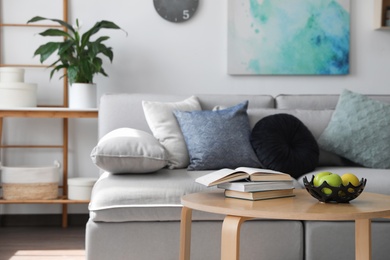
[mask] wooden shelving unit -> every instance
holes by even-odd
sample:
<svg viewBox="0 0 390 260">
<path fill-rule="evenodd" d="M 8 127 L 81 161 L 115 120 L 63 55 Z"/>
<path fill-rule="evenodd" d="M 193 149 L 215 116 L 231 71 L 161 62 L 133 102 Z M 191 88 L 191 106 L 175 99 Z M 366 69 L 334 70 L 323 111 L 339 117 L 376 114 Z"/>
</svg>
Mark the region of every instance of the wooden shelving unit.
<svg viewBox="0 0 390 260">
<path fill-rule="evenodd" d="M 0 197 L 0 204 L 62 204 L 62 227 L 67 227 L 68 223 L 68 219 L 67 217 L 68 211 L 67 204 L 82 204 L 89 203 L 89 201 L 79 200 L 67 200 L 68 190 L 68 119 L 73 118 L 97 118 L 98 114 L 97 109 L 85 110 L 77 110 L 66 108 L 45 108 L 41 107 L 39 108 L 0 109 L 0 148 L 58 148 L 63 150 L 63 166 L 62 179 L 63 185 L 58 188 L 62 188 L 62 196 L 55 200 L 5 200 Z M 19 118 L 59 118 L 63 120 L 63 131 L 62 144 L 49 146 L 47 145 L 2 145 L 3 123 L 3 119 L 8 117 Z"/>
<path fill-rule="evenodd" d="M 386 26 L 386 12 L 388 7 L 390 7 L 390 0 L 374 0 L 374 28 L 377 29 L 386 30 L 390 30 L 390 26 Z"/>
<path fill-rule="evenodd" d="M 47 107 L 43 105 L 36 108 L 20 108 L 0 109 L 0 149 L 13 148 L 55 148 L 62 149 L 63 154 L 62 163 L 63 168 L 62 177 L 62 186 L 58 187 L 62 189 L 62 195 L 59 195 L 58 199 L 52 200 L 5 200 L 0 197 L 0 204 L 62 204 L 62 226 L 67 228 L 68 222 L 68 204 L 82 204 L 89 203 L 89 201 L 81 200 L 71 200 L 67 199 L 68 191 L 68 119 L 73 118 L 97 118 L 98 114 L 97 109 L 85 110 L 68 109 L 68 82 L 67 77 L 64 77 L 63 82 L 63 105 Z M 62 139 L 62 144 L 48 145 L 3 145 L 2 139 L 4 118 L 53 118 L 62 119 L 63 128 Z M 40 24 L 28 24 L 3 23 L 0 11 L 0 31 L 2 27 L 37 27 L 48 28 L 57 27 L 61 28 L 61 26 Z M 47 67 L 43 65 L 23 64 L 4 64 L 0 53 L 0 67 L 11 67 L 32 68 Z M 65 21 L 68 21 L 68 0 L 62 0 L 63 17 L 61 18 Z M 1 2 L 6 0 L 0 0 L 0 8 L 1 6 Z M 0 50 L 2 48 L 0 40 Z"/>
</svg>

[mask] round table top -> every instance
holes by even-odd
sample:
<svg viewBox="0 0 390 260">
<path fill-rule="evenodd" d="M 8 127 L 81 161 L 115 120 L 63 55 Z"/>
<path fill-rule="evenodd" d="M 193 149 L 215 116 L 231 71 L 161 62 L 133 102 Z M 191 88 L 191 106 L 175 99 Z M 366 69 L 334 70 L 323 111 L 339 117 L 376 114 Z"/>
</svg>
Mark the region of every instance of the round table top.
<svg viewBox="0 0 390 260">
<path fill-rule="evenodd" d="M 386 217 L 390 217 L 390 196 L 386 195 L 364 192 L 357 198 L 347 203 L 323 203 L 314 198 L 304 189 L 294 189 L 294 197 L 281 198 L 253 201 L 230 198 L 225 197 L 223 191 L 208 192 L 183 195 L 182 200 L 183 206 L 196 210 L 226 215 L 230 215 L 254 218 L 262 218 L 286 220 L 346 220 L 366 219 Z"/>
</svg>

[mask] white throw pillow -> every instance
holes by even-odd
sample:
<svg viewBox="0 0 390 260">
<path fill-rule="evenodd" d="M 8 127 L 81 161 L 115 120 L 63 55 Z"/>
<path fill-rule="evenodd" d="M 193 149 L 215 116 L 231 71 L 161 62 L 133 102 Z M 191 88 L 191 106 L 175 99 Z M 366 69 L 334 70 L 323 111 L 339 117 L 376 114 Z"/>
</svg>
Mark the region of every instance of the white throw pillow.
<svg viewBox="0 0 390 260">
<path fill-rule="evenodd" d="M 188 166 L 189 162 L 189 156 L 184 138 L 179 125 L 173 113 L 174 110 L 189 111 L 202 110 L 198 100 L 194 95 L 189 98 L 179 102 L 159 102 L 143 101 L 142 103 L 146 120 L 155 138 L 157 138 L 164 147 L 167 153 L 168 165 L 169 169 L 178 168 L 184 168 Z"/>
<path fill-rule="evenodd" d="M 150 134 L 140 130 L 128 128 L 119 128 L 108 133 L 100 139 L 96 147 L 92 150 L 91 155 L 92 161 L 101 169 L 114 174 L 127 173 L 144 173 L 153 172 L 165 167 L 167 163 L 165 151 L 157 139 Z"/>
</svg>

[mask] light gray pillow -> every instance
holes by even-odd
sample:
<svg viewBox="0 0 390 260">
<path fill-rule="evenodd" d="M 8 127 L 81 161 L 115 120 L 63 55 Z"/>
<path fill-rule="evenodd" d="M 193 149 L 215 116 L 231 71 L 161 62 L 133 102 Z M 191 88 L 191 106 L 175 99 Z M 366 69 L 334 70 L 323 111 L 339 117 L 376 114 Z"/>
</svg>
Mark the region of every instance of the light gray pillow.
<svg viewBox="0 0 390 260">
<path fill-rule="evenodd" d="M 324 149 L 333 152 L 365 167 L 390 169 L 390 105 L 379 101 L 373 100 L 360 94 L 352 92 L 348 90 L 344 90 L 340 96 L 339 100 L 329 124 L 318 140 L 319 146 Z"/>
<path fill-rule="evenodd" d="M 159 102 L 143 101 L 142 103 L 146 120 L 153 134 L 166 150 L 168 162 L 168 166 L 170 169 L 187 167 L 189 163 L 189 157 L 184 138 L 179 125 L 173 113 L 174 110 L 192 111 L 197 110 L 202 110 L 197 97 L 192 96 L 189 98 L 179 102 Z"/>
<path fill-rule="evenodd" d="M 242 166 L 251 167 L 259 167 L 260 165 L 255 153 L 250 143 L 250 135 L 251 131 L 247 112 L 248 100 L 233 107 L 221 110 L 211 111 L 207 110 L 201 111 L 173 111 L 178 120 L 186 142 L 190 157 L 190 163 L 188 167 L 189 170 L 209 170 L 225 168 L 234 168 Z"/>
<path fill-rule="evenodd" d="M 119 128 L 108 133 L 100 139 L 97 145 L 91 152 L 91 160 L 101 169 L 114 174 L 127 173 L 147 173 L 156 171 L 166 166 L 167 162 L 165 151 L 159 142 L 150 134 L 140 130 L 128 128 Z"/>
</svg>

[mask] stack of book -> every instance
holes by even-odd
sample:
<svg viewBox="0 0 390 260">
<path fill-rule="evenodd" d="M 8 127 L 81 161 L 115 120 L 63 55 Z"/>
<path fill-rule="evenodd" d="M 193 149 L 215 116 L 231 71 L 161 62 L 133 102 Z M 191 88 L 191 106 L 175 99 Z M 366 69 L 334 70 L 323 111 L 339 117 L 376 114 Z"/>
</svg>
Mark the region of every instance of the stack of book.
<svg viewBox="0 0 390 260">
<path fill-rule="evenodd" d="M 236 198 L 250 200 L 260 200 L 294 196 L 293 191 L 294 187 L 292 177 L 288 174 L 267 169 L 252 168 L 246 167 L 240 167 L 233 170 L 231 169 L 222 169 L 208 174 L 198 178 L 195 181 L 209 187 L 217 185 L 217 187 L 225 190 L 225 196 L 231 198 Z"/>
</svg>

